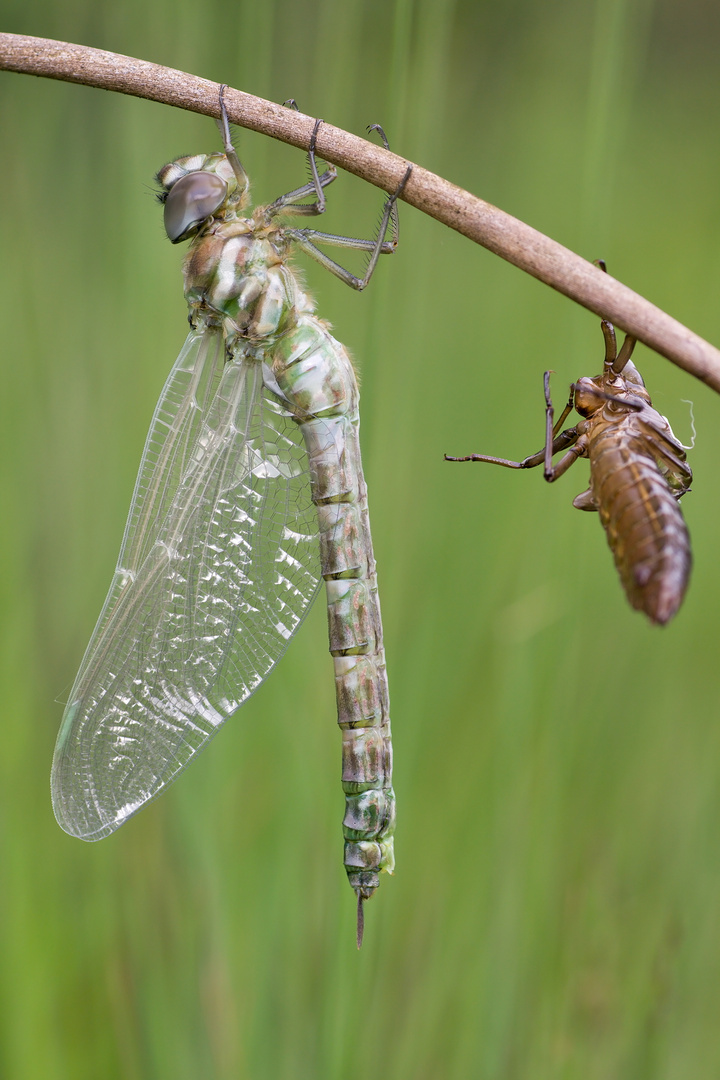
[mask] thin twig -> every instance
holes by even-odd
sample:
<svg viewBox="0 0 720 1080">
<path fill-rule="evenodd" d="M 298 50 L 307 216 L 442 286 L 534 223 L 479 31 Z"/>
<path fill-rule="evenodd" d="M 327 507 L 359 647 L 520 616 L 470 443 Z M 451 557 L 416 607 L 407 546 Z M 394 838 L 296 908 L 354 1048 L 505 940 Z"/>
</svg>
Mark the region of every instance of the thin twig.
<svg viewBox="0 0 720 1080">
<path fill-rule="evenodd" d="M 471 239 L 621 328 L 720 392 L 720 351 L 638 294 L 576 254 L 522 222 L 415 164 L 401 199 Z M 0 33 L 0 69 L 70 81 L 145 98 L 217 118 L 219 111 L 219 85 L 183 72 L 110 52 L 52 40 Z M 317 149 L 320 157 L 389 192 L 397 187 L 407 167 L 407 160 L 324 122 L 318 134 Z M 315 119 L 243 92 L 227 89 L 224 99 L 231 122 L 307 150 Z"/>
</svg>

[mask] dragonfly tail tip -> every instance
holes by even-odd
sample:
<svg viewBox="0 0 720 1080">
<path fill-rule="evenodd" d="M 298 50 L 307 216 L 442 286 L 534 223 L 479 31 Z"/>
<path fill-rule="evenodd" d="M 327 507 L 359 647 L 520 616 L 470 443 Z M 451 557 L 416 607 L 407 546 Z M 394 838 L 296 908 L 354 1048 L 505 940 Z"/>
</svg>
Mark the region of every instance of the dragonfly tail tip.
<svg viewBox="0 0 720 1080">
<path fill-rule="evenodd" d="M 357 925 L 356 938 L 358 951 L 360 950 L 363 941 L 364 929 L 364 915 L 363 898 L 362 894 L 359 890 L 357 894 L 358 899 L 357 912 Z"/>
</svg>

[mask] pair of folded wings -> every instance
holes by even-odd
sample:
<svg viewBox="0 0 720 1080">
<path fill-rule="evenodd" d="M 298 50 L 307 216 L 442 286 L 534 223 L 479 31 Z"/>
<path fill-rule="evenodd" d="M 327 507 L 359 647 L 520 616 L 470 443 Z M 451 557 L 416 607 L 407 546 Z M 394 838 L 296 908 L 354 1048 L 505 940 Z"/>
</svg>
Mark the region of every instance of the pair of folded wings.
<svg viewBox="0 0 720 1080">
<path fill-rule="evenodd" d="M 227 357 L 220 331 L 191 331 L 161 394 L 148 434 L 114 580 L 74 684 L 58 738 L 52 773 L 53 804 L 59 824 L 74 836 L 93 841 L 108 835 L 171 782 L 235 710 L 260 686 L 285 650 L 315 596 L 320 578 L 316 510 L 312 503 L 303 437 L 258 361 Z"/>
</svg>

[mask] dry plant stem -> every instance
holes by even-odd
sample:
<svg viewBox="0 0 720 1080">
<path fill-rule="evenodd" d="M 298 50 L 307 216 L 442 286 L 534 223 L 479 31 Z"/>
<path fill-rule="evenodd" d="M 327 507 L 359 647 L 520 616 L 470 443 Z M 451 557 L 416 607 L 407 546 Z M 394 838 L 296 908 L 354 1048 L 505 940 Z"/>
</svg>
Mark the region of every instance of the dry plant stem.
<svg viewBox="0 0 720 1080">
<path fill-rule="evenodd" d="M 648 301 L 584 259 L 524 223 L 415 164 L 401 199 L 478 243 L 622 329 L 720 392 L 720 351 Z M 53 40 L 0 33 L 0 69 L 70 81 L 145 98 L 217 118 L 219 114 L 219 85 L 183 72 L 117 54 Z M 324 122 L 317 138 L 317 155 L 389 192 L 397 187 L 407 167 L 407 160 Z M 307 150 L 315 119 L 268 101 L 229 88 L 224 97 L 231 122 Z"/>
</svg>

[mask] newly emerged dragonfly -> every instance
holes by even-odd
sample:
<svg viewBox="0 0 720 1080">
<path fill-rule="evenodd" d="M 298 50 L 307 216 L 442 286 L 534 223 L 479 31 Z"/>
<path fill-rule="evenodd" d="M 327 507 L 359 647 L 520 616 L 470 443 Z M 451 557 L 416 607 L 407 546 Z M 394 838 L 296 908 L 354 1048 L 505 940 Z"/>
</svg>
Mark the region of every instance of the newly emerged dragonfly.
<svg viewBox="0 0 720 1080">
<path fill-rule="evenodd" d="M 628 600 L 633 607 L 644 612 L 653 623 L 665 624 L 677 613 L 687 586 L 691 565 L 690 539 L 677 500 L 689 490 L 692 476 L 683 445 L 676 439 L 666 418 L 654 409 L 642 378 L 630 358 L 636 341 L 628 334 L 618 354 L 614 327 L 604 319 L 601 324 L 605 340 L 605 360 L 602 375 L 582 378 L 570 387 L 570 398 L 556 424 L 550 395 L 548 371 L 544 377 L 546 408 L 546 441 L 544 449 L 519 462 L 478 454 L 458 458 L 445 456 L 448 461 L 482 461 L 520 470 L 544 464 L 544 477 L 552 483 L 580 457 L 588 457 L 590 465 L 590 487 L 574 499 L 573 505 L 580 510 L 598 511 Z M 578 424 L 563 431 L 562 427 L 573 408 L 583 417 Z M 552 456 L 565 449 L 566 453 L 553 467 Z"/>
<path fill-rule="evenodd" d="M 347 351 L 330 333 L 287 262 L 293 249 L 302 249 L 356 290 L 366 287 L 380 255 L 395 251 L 398 239 L 397 200 L 411 171 L 387 200 L 376 240 L 354 239 L 278 225 L 279 215 L 316 215 L 325 209 L 324 189 L 337 177 L 332 166 L 319 176 L 315 159 L 316 123 L 308 155 L 312 181 L 243 217 L 249 201 L 249 181 L 232 144 L 221 90 L 221 128 L 225 152 L 179 158 L 158 172 L 166 231 L 172 243 L 191 240 L 183 271 L 191 330 L 160 396 L 147 438 L 113 582 L 70 695 L 57 741 L 52 772 L 52 796 L 57 821 L 66 832 L 90 842 L 107 836 L 170 784 L 275 667 L 325 579 L 339 721 L 343 736 L 345 867 L 358 899 L 358 946 L 361 942 L 363 902 L 377 889 L 380 871 L 392 872 L 394 816 L 390 719 L 380 608 L 359 443 L 358 387 Z M 315 247 L 318 242 L 366 251 L 370 255 L 364 278 L 357 278 Z"/>
</svg>

